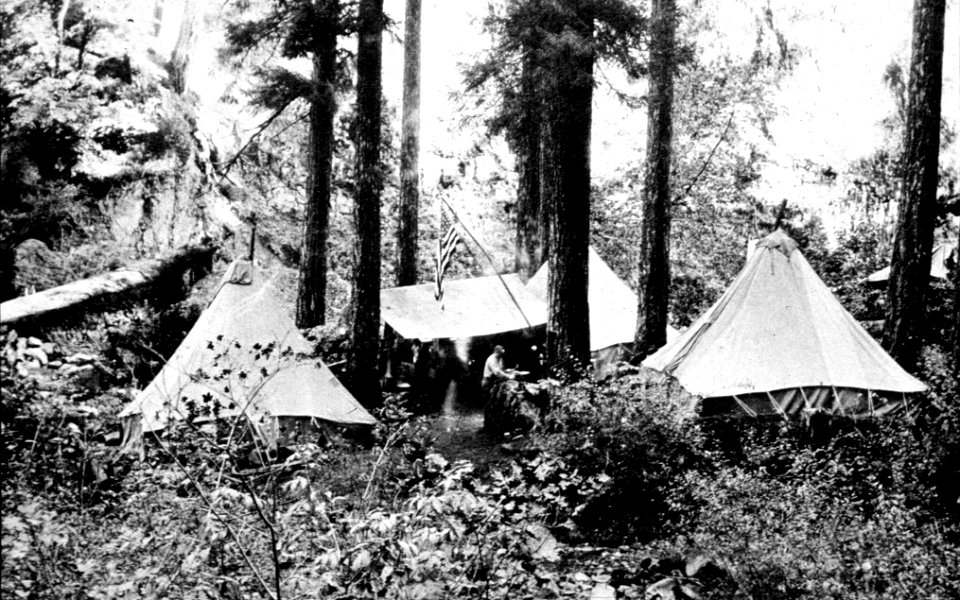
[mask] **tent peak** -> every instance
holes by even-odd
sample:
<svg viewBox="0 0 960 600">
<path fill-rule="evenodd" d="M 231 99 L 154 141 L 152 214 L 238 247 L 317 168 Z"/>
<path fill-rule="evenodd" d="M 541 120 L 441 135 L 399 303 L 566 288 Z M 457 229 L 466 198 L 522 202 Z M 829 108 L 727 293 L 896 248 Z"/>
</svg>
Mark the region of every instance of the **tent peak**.
<svg viewBox="0 0 960 600">
<path fill-rule="evenodd" d="M 226 283 L 241 285 L 251 285 L 253 282 L 253 266 L 252 261 L 243 259 L 236 259 L 230 266 L 227 274 L 224 279 Z"/>
<path fill-rule="evenodd" d="M 780 251 L 788 258 L 797 248 L 797 243 L 782 229 L 779 228 L 761 240 L 757 244 L 757 249 L 766 248 Z"/>
</svg>

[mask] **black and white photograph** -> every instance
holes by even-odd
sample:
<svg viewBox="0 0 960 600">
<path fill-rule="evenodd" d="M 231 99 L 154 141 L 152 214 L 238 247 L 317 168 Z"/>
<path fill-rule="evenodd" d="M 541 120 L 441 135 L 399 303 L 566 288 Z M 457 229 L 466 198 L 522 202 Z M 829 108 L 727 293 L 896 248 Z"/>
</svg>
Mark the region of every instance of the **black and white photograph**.
<svg viewBox="0 0 960 600">
<path fill-rule="evenodd" d="M 958 600 L 960 588 L 960 0 L 0 0 L 0 600 L 450 600 Z"/>
</svg>

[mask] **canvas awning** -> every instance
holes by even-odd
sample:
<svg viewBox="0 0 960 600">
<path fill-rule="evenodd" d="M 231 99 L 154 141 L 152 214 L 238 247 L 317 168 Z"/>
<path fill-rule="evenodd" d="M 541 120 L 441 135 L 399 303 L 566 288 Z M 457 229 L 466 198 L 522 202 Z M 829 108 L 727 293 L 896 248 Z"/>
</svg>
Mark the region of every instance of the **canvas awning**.
<svg viewBox="0 0 960 600">
<path fill-rule="evenodd" d="M 527 292 L 516 273 L 499 276 L 489 276 L 457 280 L 444 280 L 444 294 L 442 302 L 435 300 L 433 283 L 382 289 L 380 294 L 382 319 L 404 338 L 426 340 L 444 338 L 457 339 L 489 335 L 544 325 L 547 318 L 547 308 L 545 304 Z"/>
</svg>

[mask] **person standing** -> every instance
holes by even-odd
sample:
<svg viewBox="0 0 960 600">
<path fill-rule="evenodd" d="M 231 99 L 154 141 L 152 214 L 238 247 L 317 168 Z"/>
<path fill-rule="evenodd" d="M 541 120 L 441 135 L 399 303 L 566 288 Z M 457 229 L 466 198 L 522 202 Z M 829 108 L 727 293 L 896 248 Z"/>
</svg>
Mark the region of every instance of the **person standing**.
<svg viewBox="0 0 960 600">
<path fill-rule="evenodd" d="M 505 353 L 505 348 L 501 345 L 496 345 L 492 353 L 485 361 L 481 386 L 483 393 L 488 398 L 494 386 L 502 381 L 511 380 L 515 378 L 514 374 L 507 372 L 504 368 L 503 358 Z"/>
</svg>

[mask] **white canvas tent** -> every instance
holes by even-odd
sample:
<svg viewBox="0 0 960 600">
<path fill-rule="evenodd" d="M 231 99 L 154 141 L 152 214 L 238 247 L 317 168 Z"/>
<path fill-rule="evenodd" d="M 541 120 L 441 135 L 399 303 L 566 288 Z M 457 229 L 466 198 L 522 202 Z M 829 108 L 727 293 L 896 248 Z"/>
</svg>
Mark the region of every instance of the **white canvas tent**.
<svg viewBox="0 0 960 600">
<path fill-rule="evenodd" d="M 606 371 L 621 355 L 623 351 L 632 347 L 635 335 L 638 304 L 638 298 L 628 285 L 619 278 L 591 246 L 588 261 L 588 291 L 590 338 L 590 349 L 594 357 L 595 368 L 600 372 Z M 547 288 L 549 272 L 548 264 L 546 262 L 527 283 L 526 290 L 545 304 L 548 300 Z M 668 342 L 680 334 L 676 329 L 667 325 L 667 338 Z"/>
<path fill-rule="evenodd" d="M 785 233 L 778 230 L 757 243 L 756 251 L 720 299 L 682 334 L 645 360 L 642 365 L 674 377 L 693 397 L 692 408 L 698 404 L 701 416 L 721 414 L 797 414 L 808 408 L 855 416 L 888 414 L 902 407 L 905 394 L 925 390 L 925 386 L 901 368 L 838 302 Z"/>
<path fill-rule="evenodd" d="M 406 339 L 430 340 L 443 338 L 462 339 L 520 330 L 545 325 L 547 316 L 546 305 L 526 292 L 516 274 L 444 281 L 443 302 L 435 300 L 433 283 L 381 289 L 381 318 Z"/>
<path fill-rule="evenodd" d="M 319 358 L 301 358 L 300 353 L 312 353 L 313 347 L 300 333 L 259 272 L 247 261 L 235 261 L 228 270 L 209 305 L 158 375 L 119 415 L 130 419 L 129 431 L 150 432 L 165 428 L 170 421 L 183 419 L 198 406 L 207 413 L 214 405 L 216 416 L 227 418 L 244 414 L 259 428 L 266 430 L 276 425 L 277 419 L 289 417 L 311 419 L 341 424 L 370 425 L 377 422 L 348 392 Z"/>
<path fill-rule="evenodd" d="M 932 251 L 931 260 L 930 277 L 935 279 L 946 280 L 948 277 L 948 271 L 947 262 L 949 258 L 957 253 L 958 244 L 958 240 L 946 240 L 936 245 Z M 888 266 L 873 273 L 867 277 L 867 283 L 880 284 L 884 283 L 889 279 L 890 267 Z"/>
</svg>

